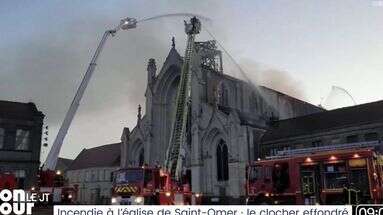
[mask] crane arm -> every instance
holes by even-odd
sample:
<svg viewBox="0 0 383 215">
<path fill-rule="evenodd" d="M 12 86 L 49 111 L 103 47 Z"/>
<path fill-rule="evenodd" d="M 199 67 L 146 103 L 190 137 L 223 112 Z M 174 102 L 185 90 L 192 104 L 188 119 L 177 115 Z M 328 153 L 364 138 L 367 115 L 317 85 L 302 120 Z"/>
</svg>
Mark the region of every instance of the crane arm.
<svg viewBox="0 0 383 215">
<path fill-rule="evenodd" d="M 80 85 L 78 88 L 76 93 L 62 123 L 60 128 L 47 157 L 45 163 L 44 168 L 49 169 L 54 169 L 56 165 L 59 154 L 65 137 L 79 106 L 84 93 L 92 76 L 96 66 L 96 62 L 101 52 L 108 37 L 113 34 L 113 30 L 107 30 L 104 34 L 94 54 Z"/>
<path fill-rule="evenodd" d="M 55 168 L 60 151 L 63 144 L 63 141 L 67 133 L 70 126 L 79 106 L 84 93 L 92 76 L 97 64 L 96 63 L 99 56 L 102 51 L 105 44 L 107 40 L 110 35 L 114 36 L 120 29 L 126 30 L 136 28 L 137 21 L 133 18 L 125 17 L 127 18 L 122 19 L 117 27 L 113 29 L 105 31 L 101 40 L 93 56 L 85 74 L 68 110 L 63 121 L 56 137 L 51 148 L 44 164 L 44 169 L 48 169 L 53 170 Z"/>
</svg>

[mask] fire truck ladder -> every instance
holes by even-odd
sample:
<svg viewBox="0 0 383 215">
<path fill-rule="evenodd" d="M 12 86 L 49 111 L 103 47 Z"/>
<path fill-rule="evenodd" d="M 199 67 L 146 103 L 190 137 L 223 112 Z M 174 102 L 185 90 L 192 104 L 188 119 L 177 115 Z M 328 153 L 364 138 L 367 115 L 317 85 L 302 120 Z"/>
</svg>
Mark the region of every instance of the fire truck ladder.
<svg viewBox="0 0 383 215">
<path fill-rule="evenodd" d="M 187 43 L 183 65 L 181 72 L 181 76 L 176 98 L 176 110 L 172 127 L 170 139 L 168 147 L 166 154 L 165 165 L 166 170 L 168 171 L 172 179 L 179 181 L 181 177 L 182 173 L 183 162 L 184 152 L 182 152 L 186 138 L 186 127 L 188 111 L 190 103 L 191 79 L 191 73 L 192 73 L 190 64 L 192 59 L 194 48 L 195 35 L 199 33 L 201 28 L 201 23 L 196 17 L 192 17 L 189 24 L 185 20 L 185 31 L 188 36 Z"/>
<path fill-rule="evenodd" d="M 266 157 L 266 159 L 270 159 L 287 158 L 296 155 L 313 154 L 313 153 L 329 151 L 339 150 L 354 149 L 367 148 L 371 148 L 376 147 L 381 145 L 381 141 L 367 141 L 363 142 L 360 142 L 345 144 L 328 145 L 328 146 L 313 147 L 298 149 L 297 149 L 278 151 L 276 156 L 270 156 Z"/>
</svg>

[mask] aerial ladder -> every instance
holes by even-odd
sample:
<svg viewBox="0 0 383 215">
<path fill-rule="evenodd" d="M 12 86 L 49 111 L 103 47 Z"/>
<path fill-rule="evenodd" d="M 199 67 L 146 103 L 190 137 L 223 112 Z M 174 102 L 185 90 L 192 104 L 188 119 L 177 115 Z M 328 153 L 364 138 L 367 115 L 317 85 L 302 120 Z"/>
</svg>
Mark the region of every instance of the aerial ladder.
<svg viewBox="0 0 383 215">
<path fill-rule="evenodd" d="M 136 19 L 127 17 L 121 20 L 118 26 L 113 29 L 105 31 L 101 40 L 93 56 L 79 87 L 78 88 L 70 106 L 67 112 L 56 137 L 50 150 L 43 167 L 45 171 L 46 170 L 52 170 L 55 168 L 61 148 L 63 144 L 64 139 L 68 131 L 70 126 L 79 106 L 85 91 L 97 65 L 97 60 L 107 40 L 110 36 L 114 36 L 119 30 L 128 30 L 136 27 L 137 23 Z"/>
<path fill-rule="evenodd" d="M 69 129 L 73 119 L 76 113 L 89 82 L 95 70 L 97 64 L 97 60 L 102 51 L 107 40 L 110 36 L 114 36 L 120 30 L 127 30 L 136 28 L 137 23 L 136 19 L 127 17 L 121 20 L 119 24 L 115 28 L 105 31 L 101 40 L 94 54 L 83 78 L 78 88 L 70 106 L 60 127 L 57 135 L 46 159 L 38 174 L 37 184 L 31 188 L 31 192 L 52 193 L 52 202 L 69 202 L 73 200 L 77 192 L 77 188 L 65 186 L 64 177 L 60 170 L 55 171 L 55 169 L 60 151 L 64 141 L 64 139 Z"/>
<path fill-rule="evenodd" d="M 191 85 L 191 73 L 192 75 L 191 66 L 192 58 L 194 53 L 195 37 L 201 30 L 201 23 L 196 17 L 192 17 L 189 24 L 185 20 L 185 31 L 187 35 L 187 45 L 185 51 L 184 60 L 181 72 L 181 76 L 176 98 L 176 110 L 174 115 L 172 128 L 164 165 L 165 169 L 169 174 L 172 180 L 176 182 L 181 182 L 181 180 L 184 164 L 183 164 L 185 156 L 186 138 L 186 132 L 188 113 L 190 105 Z"/>
<path fill-rule="evenodd" d="M 173 117 L 171 133 L 163 167 L 157 166 L 151 167 L 147 165 L 140 167 L 129 167 L 118 170 L 113 174 L 116 176 L 113 185 L 112 204 L 159 204 L 163 205 L 184 204 L 200 204 L 200 194 L 192 194 L 189 181 L 183 173 L 186 142 L 187 141 L 186 134 L 189 110 L 190 106 L 191 84 L 191 64 L 194 52 L 195 40 L 195 35 L 199 33 L 201 29 L 201 23 L 196 17 L 192 17 L 189 23 L 185 21 L 185 31 L 187 35 L 187 43 L 185 51 L 184 60 L 181 72 L 180 82 L 178 86 L 176 98 L 176 109 Z M 139 175 L 140 178 L 134 177 L 134 181 L 131 175 Z"/>
</svg>

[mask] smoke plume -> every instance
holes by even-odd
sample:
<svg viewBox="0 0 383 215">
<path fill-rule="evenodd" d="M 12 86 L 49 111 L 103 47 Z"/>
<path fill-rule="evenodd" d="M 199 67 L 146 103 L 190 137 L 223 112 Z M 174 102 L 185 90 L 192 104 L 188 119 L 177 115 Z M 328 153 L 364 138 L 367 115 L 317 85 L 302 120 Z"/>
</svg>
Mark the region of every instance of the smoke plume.
<svg viewBox="0 0 383 215">
<path fill-rule="evenodd" d="M 245 58 L 247 59 L 242 59 L 238 62 L 251 80 L 251 82 L 259 86 L 265 86 L 272 89 L 279 91 L 288 95 L 302 100 L 306 99 L 301 83 L 297 80 L 292 77 L 289 72 L 281 70 L 266 67 L 259 63 L 257 63 L 252 60 Z"/>
</svg>

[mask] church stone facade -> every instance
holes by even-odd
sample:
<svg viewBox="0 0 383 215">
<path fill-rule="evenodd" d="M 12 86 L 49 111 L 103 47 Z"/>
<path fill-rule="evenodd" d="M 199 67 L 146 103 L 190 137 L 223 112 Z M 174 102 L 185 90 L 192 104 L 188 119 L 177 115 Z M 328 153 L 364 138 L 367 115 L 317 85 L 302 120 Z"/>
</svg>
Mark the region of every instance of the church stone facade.
<svg viewBox="0 0 383 215">
<path fill-rule="evenodd" d="M 240 199 L 245 193 L 245 167 L 248 161 L 257 159 L 259 155 L 259 141 L 272 120 L 296 117 L 322 111 L 322 109 L 318 107 L 265 87 L 256 87 L 246 82 L 224 74 L 223 69 L 221 52 L 217 50 L 214 40 L 206 42 L 196 42 L 192 66 L 191 101 L 187 131 L 186 167 L 192 178 L 192 191 L 201 193 L 206 197 L 219 197 L 217 199 Z M 121 167 L 135 166 L 144 164 L 153 165 L 163 164 L 169 142 L 175 105 L 175 99 L 181 71 L 183 59 L 177 51 L 173 42 L 172 47 L 161 69 L 157 71 L 155 60 L 150 58 L 147 67 L 147 80 L 145 113 L 141 115 L 141 107 L 139 107 L 137 125 L 131 130 L 125 128 L 122 135 L 121 156 Z"/>
</svg>

